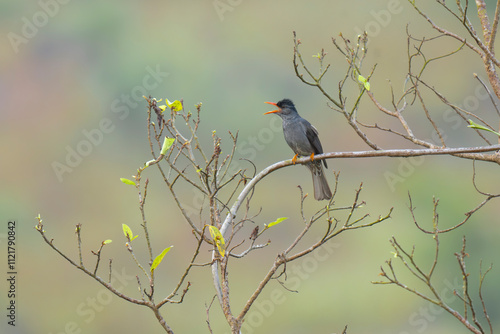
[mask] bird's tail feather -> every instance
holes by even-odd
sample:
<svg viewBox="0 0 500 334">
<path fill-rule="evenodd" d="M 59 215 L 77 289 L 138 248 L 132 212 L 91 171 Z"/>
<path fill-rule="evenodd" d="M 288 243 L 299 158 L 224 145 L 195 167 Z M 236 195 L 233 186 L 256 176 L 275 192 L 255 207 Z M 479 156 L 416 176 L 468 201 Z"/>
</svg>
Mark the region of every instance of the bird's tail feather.
<svg viewBox="0 0 500 334">
<path fill-rule="evenodd" d="M 314 163 L 307 165 L 311 172 L 312 176 L 314 191 L 314 196 L 316 200 L 330 200 L 332 196 L 332 193 L 328 184 L 321 162 L 317 163 Z"/>
</svg>

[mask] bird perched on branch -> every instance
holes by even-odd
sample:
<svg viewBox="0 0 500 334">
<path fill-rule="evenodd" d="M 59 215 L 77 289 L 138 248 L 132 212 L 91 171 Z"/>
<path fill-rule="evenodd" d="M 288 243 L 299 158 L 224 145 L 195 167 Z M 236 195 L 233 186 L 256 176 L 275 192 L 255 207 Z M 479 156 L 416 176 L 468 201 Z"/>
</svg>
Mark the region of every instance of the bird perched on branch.
<svg viewBox="0 0 500 334">
<path fill-rule="evenodd" d="M 318 131 L 306 120 L 299 115 L 292 101 L 288 99 L 283 99 L 277 103 L 269 102 L 265 102 L 278 108 L 279 109 L 267 112 L 265 114 L 275 113 L 282 118 L 282 123 L 285 140 L 295 154 L 292 160 L 294 164 L 298 156 L 310 156 L 312 161 L 305 164 L 311 172 L 313 181 L 314 193 L 315 200 L 320 200 L 331 199 L 332 194 L 325 176 L 321 161 L 314 161 L 314 155 L 323 153 L 322 146 L 318 136 Z M 325 160 L 323 160 L 325 168 L 328 168 Z"/>
</svg>

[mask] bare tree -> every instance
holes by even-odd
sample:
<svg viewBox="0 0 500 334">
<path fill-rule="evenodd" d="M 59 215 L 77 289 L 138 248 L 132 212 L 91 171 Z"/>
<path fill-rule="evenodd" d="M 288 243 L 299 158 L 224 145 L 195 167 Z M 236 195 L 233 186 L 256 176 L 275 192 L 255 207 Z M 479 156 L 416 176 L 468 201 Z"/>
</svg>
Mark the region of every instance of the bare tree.
<svg viewBox="0 0 500 334">
<path fill-rule="evenodd" d="M 330 103 L 332 109 L 342 114 L 359 137 L 380 156 L 393 156 L 391 151 L 382 150 L 381 146 L 366 132 L 370 128 L 404 140 L 415 146 L 426 149 L 408 150 L 408 157 L 427 153 L 427 149 L 437 153 L 441 151 L 456 157 L 500 164 L 498 145 L 493 146 L 484 131 L 493 133 L 497 142 L 500 132 L 500 113 L 496 100 L 500 95 L 500 80 L 497 74 L 498 60 L 495 56 L 494 48 L 500 13 L 500 1 L 497 2 L 493 22 L 489 20 L 485 1 L 479 0 L 475 1 L 477 13 L 481 27 L 482 37 L 478 34 L 471 21 L 469 14 L 472 10 L 469 1 L 456 1 L 455 8 L 450 7 L 445 1 L 435 0 L 436 4 L 461 23 L 467 37 L 463 37 L 440 26 L 426 13 L 420 8 L 416 1 L 408 0 L 416 12 L 426 20 L 438 34 L 431 37 L 414 37 L 407 28 L 407 44 L 408 72 L 405 76 L 405 85 L 398 96 L 391 84 L 391 106 L 384 106 L 370 89 L 369 79 L 374 75 L 376 66 L 367 71 L 363 70 L 363 63 L 367 54 L 367 34 L 358 36 L 355 44 L 340 34 L 340 41 L 332 39 L 334 46 L 347 60 L 348 65 L 343 78 L 338 85 L 338 97 L 323 88 L 322 80 L 331 65 L 324 65 L 325 51 L 318 52 L 319 73 L 315 75 L 305 63 L 299 49 L 301 42 L 294 33 L 294 67 L 297 75 L 304 83 L 320 90 Z M 469 330 L 474 333 L 486 333 L 485 327 L 479 320 L 471 295 L 465 263 L 465 235 L 462 250 L 455 254 L 463 277 L 463 293 L 455 292 L 465 304 L 462 314 L 445 303 L 432 282 L 431 278 L 438 263 L 439 243 L 439 235 L 455 230 L 465 224 L 471 217 L 487 203 L 500 195 L 481 192 L 476 184 L 474 168 L 473 179 L 474 187 L 485 199 L 465 214 L 465 219 L 454 226 L 444 229 L 439 229 L 437 212 L 438 200 L 434 200 L 433 226 L 432 230 L 427 230 L 417 223 L 410 196 L 410 211 L 414 222 L 419 231 L 432 236 L 435 242 L 435 256 L 428 271 L 423 270 L 424 264 L 416 262 L 414 255 L 415 247 L 409 252 L 393 237 L 390 241 L 395 251 L 395 257 L 399 259 L 407 270 L 424 283 L 428 287 L 432 297 L 426 295 L 400 281 L 396 274 L 396 270 L 391 260 L 386 262 L 389 271 L 381 267 L 381 274 L 386 280 L 373 283 L 382 284 L 394 284 L 442 308 L 454 316 Z M 487 83 L 474 73 L 473 77 L 482 85 L 489 95 L 495 114 L 487 113 L 480 114 L 463 108 L 453 103 L 424 78 L 430 64 L 452 56 L 467 49 L 476 53 L 484 65 Z M 433 93 L 444 105 L 449 107 L 474 130 L 486 147 L 493 148 L 496 152 L 492 154 L 473 150 L 457 151 L 449 148 L 448 140 L 435 121 L 436 113 L 429 108 L 425 98 L 427 92 Z M 440 141 L 436 143 L 417 137 L 414 126 L 405 118 L 405 112 L 409 106 L 418 104 L 431 130 Z M 429 58 L 425 52 L 427 44 L 438 39 L 451 39 L 457 42 L 456 49 Z M 375 124 L 368 124 L 362 121 L 360 102 L 366 94 L 380 114 Z M 484 274 L 480 272 L 479 296 L 482 312 L 490 333 L 494 331 L 484 302 L 481 288 L 486 274 L 491 270 L 490 266 Z M 350 82 L 354 82 L 359 88 L 359 95 L 353 99 L 344 96 L 345 86 Z M 396 121 L 397 127 L 390 121 Z M 401 151 L 395 156 L 402 156 Z M 328 155 L 333 158 L 336 154 Z"/>
<path fill-rule="evenodd" d="M 251 161 L 247 161 L 247 169 L 233 168 L 238 134 L 229 132 L 230 142 L 225 142 L 215 133 L 200 133 L 201 104 L 197 104 L 195 113 L 186 110 L 182 100 L 160 105 L 161 100 L 147 97 L 147 132 L 152 159 L 138 169 L 133 180 L 121 180 L 137 189 L 142 219 L 141 223 L 149 257 L 148 265 L 141 264 L 134 252 L 134 235 L 130 227 L 124 226 L 125 246 L 142 274 L 136 278 L 140 292 L 136 297 L 123 294 L 97 274 L 103 249 L 111 242 L 106 239 L 94 253 L 96 260 L 93 270 L 84 263 L 82 255 L 81 224 L 76 227 L 79 260 L 72 260 L 47 237 L 41 217 L 36 227 L 47 244 L 75 267 L 81 270 L 122 299 L 150 308 L 166 332 L 174 332 L 160 312 L 162 305 L 181 303 L 190 288 L 189 276 L 193 267 L 210 267 L 218 302 L 232 333 L 241 333 L 246 316 L 267 285 L 276 280 L 287 290 L 287 264 L 310 254 L 342 233 L 375 226 L 391 217 L 392 207 L 371 219 L 361 198 L 362 182 L 349 203 L 342 203 L 337 194 L 340 175 L 336 172 L 333 198 L 310 217 L 304 214 L 309 199 L 299 186 L 297 202 L 300 207 L 302 230 L 280 251 L 270 255 L 267 231 L 272 228 L 286 228 L 285 224 L 278 226 L 285 218 L 263 224 L 259 210 L 252 207 L 252 198 L 259 195 L 255 185 L 270 174 L 292 165 L 292 160 L 277 162 L 258 172 Z M 451 8 L 443 1 L 436 0 L 436 6 L 440 6 L 461 23 L 468 38 L 442 28 L 413 1 L 409 0 L 416 12 L 430 24 L 437 34 L 431 37 L 416 37 L 407 29 L 407 49 L 408 71 L 404 76 L 404 87 L 398 95 L 391 84 L 391 105 L 383 105 L 371 87 L 370 80 L 376 73 L 376 65 L 366 71 L 363 64 L 368 54 L 367 34 L 359 35 L 354 43 L 344 36 L 332 40 L 332 49 L 347 61 L 342 78 L 332 93 L 322 84 L 329 70 L 324 49 L 316 56 L 319 67 L 316 75 L 300 52 L 301 41 L 294 32 L 293 64 L 296 75 L 302 82 L 319 90 L 325 97 L 332 110 L 341 114 L 359 137 L 368 147 L 368 151 L 332 152 L 316 155 L 314 159 L 393 157 L 406 158 L 427 155 L 446 155 L 475 161 L 500 163 L 499 145 L 495 145 L 487 132 L 494 133 L 496 141 L 500 135 L 493 119 L 500 119 L 496 98 L 500 97 L 500 82 L 496 72 L 499 62 L 495 56 L 494 47 L 500 12 L 500 0 L 497 5 L 493 22 L 488 19 L 485 1 L 475 0 L 483 37 L 479 36 L 470 19 L 469 1 L 456 1 L 456 8 Z M 462 249 L 455 254 L 463 277 L 463 292 L 457 292 L 465 307 L 461 313 L 445 303 L 435 287 L 432 278 L 438 263 L 439 243 L 442 234 L 458 229 L 491 200 L 500 196 L 480 191 L 473 172 L 474 187 L 485 198 L 465 214 L 465 219 L 453 226 L 441 229 L 438 224 L 438 200 L 434 200 L 432 228 L 427 230 L 418 220 L 410 197 L 410 214 L 417 229 L 435 240 L 435 255 L 428 270 L 424 270 L 425 264 L 415 261 L 414 250 L 398 243 L 396 236 L 391 241 L 395 256 L 407 270 L 425 284 L 430 294 L 420 292 L 399 280 L 396 267 L 390 259 L 380 273 L 385 280 L 373 283 L 396 285 L 446 310 L 473 333 L 484 333 L 486 327 L 477 317 L 481 311 L 492 334 L 492 327 L 481 291 L 484 279 L 491 267 L 481 274 L 479 290 L 480 312 L 472 300 L 465 261 L 465 235 Z M 192 254 L 186 259 L 185 269 L 179 276 L 175 288 L 167 296 L 157 296 L 155 270 L 170 248 L 154 256 L 145 207 L 149 180 L 142 175 L 156 168 L 184 219 L 188 232 L 193 236 Z M 481 80 L 479 75 L 473 75 L 487 91 L 496 113 L 492 115 L 470 111 L 453 103 L 426 79 L 429 64 L 441 61 L 467 49 L 476 53 L 484 64 L 487 82 Z M 230 294 L 231 279 L 229 274 L 233 263 L 245 260 L 250 252 L 265 252 L 274 259 L 258 285 L 249 288 L 248 299 L 238 310 Z M 473 147 L 457 147 L 445 136 L 435 120 L 436 114 L 425 100 L 430 92 L 468 124 L 481 143 Z M 436 134 L 437 143 L 418 137 L 415 125 L 408 121 L 405 113 L 410 106 L 418 107 L 429 129 Z M 438 56 L 426 57 L 426 45 L 437 39 L 451 39 L 456 41 L 456 47 Z M 375 130 L 384 136 L 397 138 L 409 144 L 411 148 L 383 148 L 372 134 Z M 365 123 L 361 100 L 369 100 L 379 113 L 376 123 Z M 182 193 L 185 188 L 194 189 L 203 199 L 203 203 L 194 208 Z M 207 330 L 212 333 L 209 314 L 215 298 L 207 306 Z M 315 235 L 317 241 L 309 244 L 305 235 Z M 296 163 L 307 163 L 311 157 L 302 157 Z M 210 257 L 202 255 L 204 249 L 211 249 Z M 110 278 L 113 268 L 110 259 L 108 272 Z M 349 87 L 357 88 L 355 95 L 350 93 Z M 212 142 L 208 148 L 203 145 L 208 139 Z"/>
</svg>

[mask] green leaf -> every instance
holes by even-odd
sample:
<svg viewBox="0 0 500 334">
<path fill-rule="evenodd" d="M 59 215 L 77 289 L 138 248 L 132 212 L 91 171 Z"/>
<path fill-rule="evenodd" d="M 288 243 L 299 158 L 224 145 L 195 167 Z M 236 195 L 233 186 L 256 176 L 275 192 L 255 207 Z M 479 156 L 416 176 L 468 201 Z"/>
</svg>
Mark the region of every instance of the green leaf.
<svg viewBox="0 0 500 334">
<path fill-rule="evenodd" d="M 130 185 L 134 185 L 134 186 L 136 185 L 134 181 L 124 178 L 120 178 L 120 181 L 124 183 L 125 184 Z"/>
<path fill-rule="evenodd" d="M 122 224 L 122 228 L 125 236 L 130 239 L 133 237 L 133 233 L 131 229 L 130 229 L 128 225 L 124 224 Z"/>
<path fill-rule="evenodd" d="M 500 133 L 499 133 L 488 128 L 484 126 L 478 124 L 469 119 L 469 123 L 471 124 L 467 126 L 470 128 L 477 129 L 487 131 L 495 134 L 500 137 Z"/>
<path fill-rule="evenodd" d="M 180 101 L 176 100 L 172 102 L 171 102 L 167 99 L 166 98 L 166 102 L 169 108 L 170 108 L 177 112 L 182 110 L 182 103 Z"/>
<path fill-rule="evenodd" d="M 175 138 L 171 138 L 165 137 L 160 154 L 163 155 L 165 155 L 168 150 L 172 145 L 175 141 Z"/>
<path fill-rule="evenodd" d="M 358 81 L 362 83 L 363 83 L 364 86 L 367 91 L 371 90 L 370 89 L 370 84 L 367 80 L 366 78 L 361 75 L 358 75 Z"/>
<path fill-rule="evenodd" d="M 104 245 L 108 244 L 112 242 L 112 240 L 108 239 L 102 242 L 103 246 Z"/>
<path fill-rule="evenodd" d="M 122 224 L 122 228 L 125 236 L 131 241 L 138 237 L 139 236 L 135 236 L 134 238 L 132 230 L 130 229 L 128 225 L 124 224 Z"/>
<path fill-rule="evenodd" d="M 211 226 L 210 224 L 209 229 L 210 233 L 218 249 L 221 256 L 224 257 L 225 251 L 225 242 L 223 237 L 219 230 L 216 226 Z"/>
<path fill-rule="evenodd" d="M 161 254 L 158 255 L 154 260 L 151 266 L 151 272 L 153 272 L 156 268 L 162 261 L 164 257 L 170 250 L 173 246 L 171 246 L 169 247 L 164 249 Z"/>
<path fill-rule="evenodd" d="M 285 220 L 289 218 L 287 217 L 283 217 L 279 218 L 275 221 L 270 223 L 265 227 L 269 228 L 280 223 Z"/>
</svg>

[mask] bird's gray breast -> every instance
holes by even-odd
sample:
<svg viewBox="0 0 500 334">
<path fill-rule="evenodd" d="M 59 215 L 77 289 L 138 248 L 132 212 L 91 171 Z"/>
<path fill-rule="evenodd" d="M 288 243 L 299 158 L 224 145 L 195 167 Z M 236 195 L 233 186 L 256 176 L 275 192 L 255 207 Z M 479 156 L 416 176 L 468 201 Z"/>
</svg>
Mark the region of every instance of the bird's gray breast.
<svg viewBox="0 0 500 334">
<path fill-rule="evenodd" d="M 297 154 L 305 156 L 310 155 L 315 152 L 306 134 L 306 128 L 303 122 L 297 121 L 283 121 L 283 129 L 285 140 L 292 150 Z"/>
</svg>

